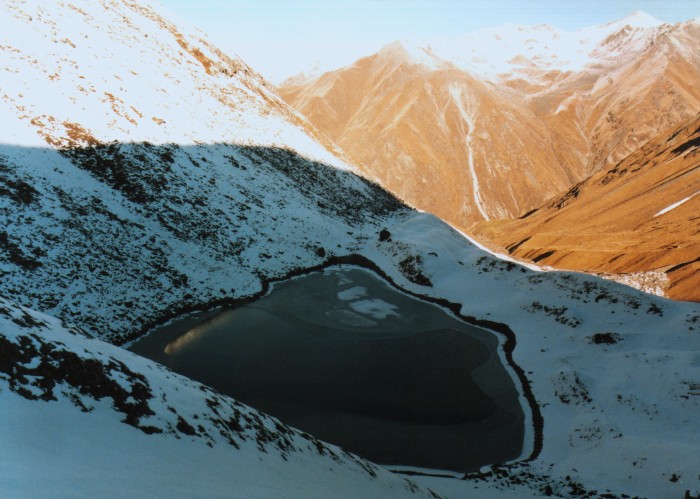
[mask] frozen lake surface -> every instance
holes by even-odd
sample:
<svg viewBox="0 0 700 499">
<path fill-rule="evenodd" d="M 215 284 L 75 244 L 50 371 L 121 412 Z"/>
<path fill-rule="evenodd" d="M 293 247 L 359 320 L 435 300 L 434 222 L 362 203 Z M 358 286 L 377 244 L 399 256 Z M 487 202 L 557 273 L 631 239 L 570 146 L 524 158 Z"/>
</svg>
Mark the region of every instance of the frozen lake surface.
<svg viewBox="0 0 700 499">
<path fill-rule="evenodd" d="M 463 472 L 516 458 L 522 453 L 525 420 L 514 383 L 497 353 L 499 339 L 492 333 L 459 320 L 438 306 L 401 293 L 369 271 L 353 267 L 337 267 L 274 284 L 270 293 L 259 300 L 233 308 L 183 319 L 158 329 L 132 346 L 133 351 L 157 361 L 186 376 L 199 381 L 313 435 L 380 464 L 409 466 Z"/>
</svg>

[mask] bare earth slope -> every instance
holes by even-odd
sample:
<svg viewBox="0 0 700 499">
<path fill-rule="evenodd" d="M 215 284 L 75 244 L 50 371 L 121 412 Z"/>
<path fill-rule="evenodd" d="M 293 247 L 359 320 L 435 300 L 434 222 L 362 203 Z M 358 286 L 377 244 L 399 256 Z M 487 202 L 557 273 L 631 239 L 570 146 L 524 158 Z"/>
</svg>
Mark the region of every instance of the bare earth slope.
<svg viewBox="0 0 700 499">
<path fill-rule="evenodd" d="M 658 133 L 693 116 L 700 108 L 700 23 L 663 24 L 640 12 L 619 21 L 570 33 L 545 26 L 508 26 L 448 40 L 437 40 L 420 45 L 398 42 L 356 63 L 309 80 L 291 79 L 279 89 L 282 97 L 357 160 L 387 188 L 415 206 L 464 228 L 480 220 L 514 217 L 540 206 L 548 199 L 600 169 L 612 166 Z"/>
<path fill-rule="evenodd" d="M 476 234 L 505 248 L 512 256 L 559 268 L 619 274 L 658 272 L 656 284 L 673 299 L 700 301 L 700 114 L 681 126 L 660 135 L 607 171 L 601 172 L 576 185 L 564 195 L 525 217 L 515 220 L 481 223 L 474 228 Z"/>
<path fill-rule="evenodd" d="M 569 185 L 576 177 L 561 168 L 539 169 L 540 164 L 555 165 L 556 158 L 549 133 L 519 94 L 506 88 L 498 88 L 456 68 L 430 68 L 414 60 L 401 43 L 397 43 L 348 67 L 322 76 L 304 86 L 281 88 L 281 95 L 344 150 L 364 164 L 367 172 L 404 200 L 458 225 L 479 220 L 504 217 L 520 212 L 522 206 L 535 206 Z"/>
</svg>

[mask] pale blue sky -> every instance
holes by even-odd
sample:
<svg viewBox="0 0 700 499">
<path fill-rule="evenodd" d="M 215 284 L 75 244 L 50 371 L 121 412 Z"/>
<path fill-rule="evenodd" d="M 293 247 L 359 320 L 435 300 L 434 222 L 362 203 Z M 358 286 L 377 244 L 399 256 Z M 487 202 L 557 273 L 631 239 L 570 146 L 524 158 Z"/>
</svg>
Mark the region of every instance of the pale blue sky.
<svg viewBox="0 0 700 499">
<path fill-rule="evenodd" d="M 364 55 L 369 55 L 393 40 L 455 35 L 505 24 L 547 24 L 570 31 L 619 19 L 636 10 L 641 10 L 665 22 L 685 21 L 700 16 L 700 0 L 580 0 L 576 1 L 560 0 L 345 0 L 160 0 L 178 18 L 206 32 L 222 49 L 238 54 L 253 67 L 275 83 L 284 78 L 311 67 L 316 60 L 342 65 L 347 64 Z"/>
</svg>

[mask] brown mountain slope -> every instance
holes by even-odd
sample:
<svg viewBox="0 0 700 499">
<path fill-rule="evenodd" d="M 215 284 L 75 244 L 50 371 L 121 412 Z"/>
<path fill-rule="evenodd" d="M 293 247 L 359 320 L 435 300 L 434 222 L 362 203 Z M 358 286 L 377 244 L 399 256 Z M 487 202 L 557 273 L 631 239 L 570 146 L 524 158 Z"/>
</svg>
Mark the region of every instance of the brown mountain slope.
<svg viewBox="0 0 700 499">
<path fill-rule="evenodd" d="M 607 35 L 591 52 L 591 63 L 575 70 L 540 65 L 539 59 L 519 56 L 510 61 L 518 68 L 494 77 L 479 76 L 432 53 L 429 47 L 418 49 L 397 42 L 350 66 L 323 75 L 312 80 L 280 87 L 281 96 L 352 156 L 365 165 L 368 173 L 407 201 L 463 228 L 482 220 L 515 217 L 530 210 L 602 168 L 611 167 L 660 132 L 693 116 L 700 108 L 700 24 L 694 21 L 675 25 L 635 26 L 619 22 L 600 27 Z M 544 28 L 531 26 L 532 36 L 540 36 Z"/>
<path fill-rule="evenodd" d="M 463 226 L 477 220 L 500 218 L 519 213 L 523 206 L 535 207 L 581 178 L 560 167 L 548 131 L 518 93 L 505 87 L 497 88 L 455 68 L 446 67 L 434 70 L 413 62 L 401 44 L 395 44 L 342 70 L 322 75 L 309 86 L 297 86 L 280 89 L 282 96 L 339 145 L 366 166 L 367 172 L 400 197 L 453 223 Z M 540 164 L 557 165 L 553 168 L 539 168 Z"/>
<path fill-rule="evenodd" d="M 476 235 L 506 249 L 513 256 L 553 267 L 604 273 L 623 274 L 654 271 L 665 283 L 667 297 L 681 300 L 700 301 L 700 114 L 679 127 L 658 136 L 609 170 L 598 173 L 571 188 L 565 195 L 521 219 L 484 222 L 473 227 Z"/>
<path fill-rule="evenodd" d="M 587 175 L 617 163 L 658 134 L 689 119 L 700 110 L 700 27 L 696 21 L 675 25 L 662 25 L 653 32 L 645 48 L 638 52 L 619 58 L 609 65 L 591 68 L 562 85 L 534 97 L 533 101 L 538 108 L 542 108 L 542 101 L 551 103 L 549 109 L 555 106 L 562 111 L 551 113 L 544 112 L 539 115 L 553 131 L 576 127 L 588 140 L 588 153 L 585 158 L 584 169 Z M 573 134 L 562 135 L 561 146 L 566 147 L 566 142 Z"/>
</svg>

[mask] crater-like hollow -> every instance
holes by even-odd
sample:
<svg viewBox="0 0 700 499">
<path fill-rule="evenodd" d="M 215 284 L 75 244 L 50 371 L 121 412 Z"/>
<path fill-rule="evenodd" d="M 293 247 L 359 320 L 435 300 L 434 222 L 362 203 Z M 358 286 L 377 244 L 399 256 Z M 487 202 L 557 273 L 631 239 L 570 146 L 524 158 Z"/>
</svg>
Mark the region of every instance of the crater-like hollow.
<svg viewBox="0 0 700 499">
<path fill-rule="evenodd" d="M 485 465 L 505 462 L 519 457 L 523 449 L 524 417 L 516 388 L 498 353 L 499 341 L 493 333 L 461 321 L 438 306 L 400 292 L 369 271 L 348 266 L 332 268 L 273 284 L 270 293 L 254 302 L 179 320 L 157 329 L 131 346 L 131 350 L 271 415 L 292 426 L 380 464 L 468 472 Z"/>
</svg>

